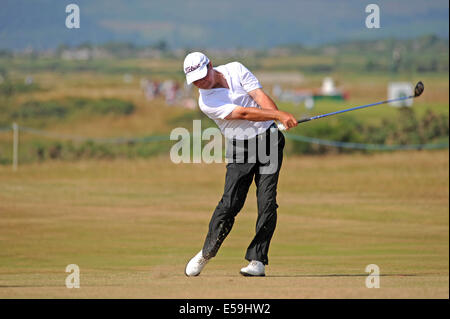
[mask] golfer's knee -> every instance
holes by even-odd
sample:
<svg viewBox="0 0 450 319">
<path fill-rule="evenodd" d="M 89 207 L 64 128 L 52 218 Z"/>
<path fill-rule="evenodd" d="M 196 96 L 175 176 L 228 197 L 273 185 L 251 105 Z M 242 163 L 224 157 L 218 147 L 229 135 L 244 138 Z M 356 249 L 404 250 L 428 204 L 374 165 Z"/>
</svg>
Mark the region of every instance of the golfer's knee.
<svg viewBox="0 0 450 319">
<path fill-rule="evenodd" d="M 264 198 L 258 199 L 257 204 L 258 202 L 258 208 L 259 212 L 265 214 L 272 213 L 272 212 L 276 213 L 278 207 L 279 207 L 276 201 L 275 197 L 270 197 L 268 198 Z"/>
<path fill-rule="evenodd" d="M 216 209 L 223 213 L 223 215 L 228 216 L 235 216 L 239 213 L 242 208 L 244 204 L 244 200 L 240 198 L 236 198 L 232 200 L 221 200 Z"/>
</svg>

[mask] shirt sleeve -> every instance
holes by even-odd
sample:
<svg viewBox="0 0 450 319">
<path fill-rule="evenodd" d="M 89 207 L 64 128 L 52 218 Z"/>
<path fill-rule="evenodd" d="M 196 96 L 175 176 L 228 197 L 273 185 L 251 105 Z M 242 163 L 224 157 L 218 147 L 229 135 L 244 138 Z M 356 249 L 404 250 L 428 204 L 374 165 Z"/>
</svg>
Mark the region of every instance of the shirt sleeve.
<svg viewBox="0 0 450 319">
<path fill-rule="evenodd" d="M 262 88 L 262 87 L 259 81 L 254 75 L 253 73 L 248 70 L 245 66 L 238 62 L 236 62 L 238 67 L 239 75 L 241 83 L 242 86 L 247 93 L 256 89 Z"/>
<path fill-rule="evenodd" d="M 221 93 L 215 94 L 213 98 L 204 97 L 200 96 L 199 101 L 199 106 L 202 112 L 210 118 L 214 120 L 217 119 L 224 119 L 234 110 L 237 105 L 233 104 L 226 93 L 225 92 Z"/>
</svg>

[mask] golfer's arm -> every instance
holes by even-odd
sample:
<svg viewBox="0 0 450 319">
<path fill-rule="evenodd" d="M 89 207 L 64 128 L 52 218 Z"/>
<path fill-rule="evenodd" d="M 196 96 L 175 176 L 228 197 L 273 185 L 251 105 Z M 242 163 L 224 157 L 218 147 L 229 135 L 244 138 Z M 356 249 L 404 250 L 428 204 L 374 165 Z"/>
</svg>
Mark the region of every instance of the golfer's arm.
<svg viewBox="0 0 450 319">
<path fill-rule="evenodd" d="M 279 120 L 281 116 L 281 112 L 277 110 L 267 109 L 262 109 L 255 107 L 246 107 L 238 106 L 224 119 L 230 120 L 241 119 L 258 122 L 258 121 Z"/>
<path fill-rule="evenodd" d="M 261 121 L 276 120 L 280 120 L 281 114 L 273 100 L 261 89 L 255 89 L 248 93 L 253 99 L 261 108 L 251 107 L 245 107 L 237 106 L 225 119 L 229 120 L 234 119 L 243 119 L 251 121 Z"/>
<path fill-rule="evenodd" d="M 248 93 L 259 106 L 263 109 L 274 110 L 278 110 L 278 108 L 273 100 L 261 89 L 257 89 L 253 90 Z"/>
</svg>

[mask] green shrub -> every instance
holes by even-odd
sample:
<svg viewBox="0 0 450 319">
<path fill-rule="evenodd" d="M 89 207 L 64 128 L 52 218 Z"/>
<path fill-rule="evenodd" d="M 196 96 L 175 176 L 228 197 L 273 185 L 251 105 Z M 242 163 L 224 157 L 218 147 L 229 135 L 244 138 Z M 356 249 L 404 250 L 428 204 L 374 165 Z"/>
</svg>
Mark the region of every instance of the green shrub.
<svg viewBox="0 0 450 319">
<path fill-rule="evenodd" d="M 36 91 L 41 90 L 40 86 L 34 83 L 28 84 L 26 84 L 22 82 L 13 82 L 8 80 L 1 83 L 0 84 L 0 96 L 10 97 L 11 96 L 18 93 L 23 93 Z"/>
<path fill-rule="evenodd" d="M 13 120 L 33 118 L 54 117 L 59 118 L 63 118 L 69 113 L 69 109 L 61 104 L 55 101 L 39 102 L 41 101 L 29 101 L 24 103 L 20 106 L 18 110 L 12 112 L 11 117 Z"/>
<path fill-rule="evenodd" d="M 44 121 L 47 119 L 62 119 L 72 115 L 76 115 L 81 113 L 88 114 L 105 114 L 128 115 L 133 113 L 135 109 L 134 104 L 130 102 L 111 98 L 97 99 L 99 100 L 80 98 L 67 98 L 69 99 L 42 101 L 37 101 L 33 100 L 25 102 L 15 109 L 10 108 L 5 110 L 9 115 L 4 114 L 5 120 L 3 121 L 14 120 L 12 121 L 22 120 L 39 119 Z"/>
<path fill-rule="evenodd" d="M 426 113 L 421 119 L 417 118 L 416 113 L 410 108 L 405 107 L 399 109 L 398 114 L 396 118 L 382 120 L 381 126 L 368 125 L 364 125 L 354 120 L 352 117 L 348 116 L 321 121 L 313 122 L 303 125 L 300 134 L 304 136 L 331 141 L 353 143 L 389 145 L 400 145 L 427 144 L 441 142 L 444 137 L 448 139 L 449 133 L 449 120 L 448 115 L 438 115 L 429 110 Z M 359 150 L 347 148 L 321 145 L 293 140 L 289 142 L 288 151 L 297 154 L 323 154 L 331 152 L 354 152 Z"/>
</svg>

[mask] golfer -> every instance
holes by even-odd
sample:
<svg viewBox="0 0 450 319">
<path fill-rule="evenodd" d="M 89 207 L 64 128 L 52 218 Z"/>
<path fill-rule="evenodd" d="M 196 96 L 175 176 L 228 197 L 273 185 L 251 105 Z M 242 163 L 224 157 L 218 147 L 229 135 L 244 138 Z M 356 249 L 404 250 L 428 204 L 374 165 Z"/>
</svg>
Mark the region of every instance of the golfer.
<svg viewBox="0 0 450 319">
<path fill-rule="evenodd" d="M 245 66 L 238 62 L 232 62 L 215 68 L 205 54 L 198 52 L 194 52 L 187 55 L 184 61 L 184 70 L 188 84 L 193 83 L 199 90 L 199 108 L 217 124 L 229 144 L 236 147 L 232 153 L 232 161 L 227 164 L 224 192 L 210 220 L 208 232 L 202 250 L 191 259 L 186 266 L 185 271 L 186 276 L 197 276 L 211 258 L 216 255 L 222 243 L 231 230 L 236 216 L 244 205 L 250 185 L 254 178 L 257 189 L 257 201 L 258 213 L 255 236 L 248 247 L 245 257 L 250 263 L 239 272 L 245 276 L 265 276 L 265 265 L 268 265 L 268 253 L 270 242 L 276 226 L 278 206 L 276 200 L 278 179 L 281 166 L 285 141 L 283 135 L 276 127 L 275 121 L 279 121 L 288 129 L 297 126 L 297 121 L 293 115 L 279 110 L 271 98 L 265 94 L 258 80 Z M 276 158 L 275 169 L 265 171 L 261 169 L 268 166 L 268 162 L 261 161 L 259 157 L 255 160 L 255 152 L 250 150 L 252 142 L 265 140 L 264 143 L 256 143 L 257 149 L 261 148 L 261 144 L 266 143 L 266 152 L 270 148 L 269 158 Z M 276 134 L 275 139 L 269 138 L 269 134 Z M 245 145 L 239 149 L 238 145 Z"/>
</svg>

